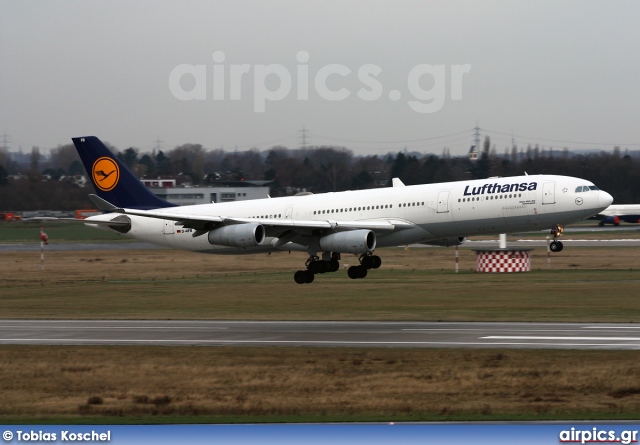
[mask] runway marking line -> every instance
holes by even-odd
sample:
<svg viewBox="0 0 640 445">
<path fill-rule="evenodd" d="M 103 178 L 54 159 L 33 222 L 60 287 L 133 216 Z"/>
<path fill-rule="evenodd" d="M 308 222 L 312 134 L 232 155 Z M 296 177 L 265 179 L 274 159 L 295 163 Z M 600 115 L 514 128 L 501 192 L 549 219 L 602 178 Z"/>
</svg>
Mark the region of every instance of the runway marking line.
<svg viewBox="0 0 640 445">
<path fill-rule="evenodd" d="M 480 338 L 485 339 L 510 340 L 569 340 L 576 341 L 574 340 L 605 341 L 640 341 L 640 337 L 560 337 L 538 336 L 488 336 Z"/>
</svg>

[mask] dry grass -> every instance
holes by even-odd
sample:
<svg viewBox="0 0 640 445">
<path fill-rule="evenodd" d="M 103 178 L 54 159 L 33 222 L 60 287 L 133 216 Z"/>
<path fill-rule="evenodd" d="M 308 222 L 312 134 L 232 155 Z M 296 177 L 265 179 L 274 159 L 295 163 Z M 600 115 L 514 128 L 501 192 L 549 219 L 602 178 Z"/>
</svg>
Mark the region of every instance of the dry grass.
<svg viewBox="0 0 640 445">
<path fill-rule="evenodd" d="M 294 270 L 304 268 L 305 254 L 295 252 L 238 256 L 206 255 L 176 250 L 105 250 L 101 251 L 46 251 L 45 271 L 40 271 L 40 252 L 19 252 L 3 253 L 0 259 L 0 288 L 9 285 L 23 286 L 35 283 L 65 283 L 82 281 L 123 280 L 156 280 L 216 276 L 233 274 L 282 273 L 291 274 L 291 285 Z M 563 252 L 552 255 L 552 270 L 617 269 L 640 268 L 640 249 L 632 247 L 606 248 L 568 247 Z M 401 248 L 388 248 L 375 251 L 383 260 L 382 270 L 427 271 L 453 271 L 454 265 L 454 248 L 426 247 L 406 250 Z M 460 270 L 469 271 L 475 269 L 475 253 L 467 248 L 460 248 Z M 547 255 L 544 248 L 537 248 L 532 253 L 532 266 L 534 270 L 547 270 Z M 345 254 L 341 266 L 357 264 L 357 256 Z M 339 271 L 336 275 L 346 278 L 344 271 Z"/>
<path fill-rule="evenodd" d="M 379 252 L 384 262 L 381 269 L 372 271 L 365 280 L 349 280 L 344 271 L 318 276 L 313 284 L 300 286 L 293 283 L 292 272 L 303 265 L 305 255 L 291 254 L 222 257 L 166 250 L 49 252 L 45 271 L 39 271 L 39 253 L 3 254 L 0 270 L 0 315 L 6 318 L 231 319 L 354 320 L 436 320 L 603 321 L 640 321 L 640 304 L 636 298 L 640 274 L 640 248 L 571 248 L 553 256 L 554 271 L 546 271 L 546 254 L 541 249 L 533 259 L 534 268 L 543 268 L 527 274 L 477 274 L 468 271 L 475 265 L 474 253 L 466 249 L 461 249 L 461 273 L 453 274 L 453 248 L 417 248 L 406 251 L 402 249 L 384 249 Z M 353 263 L 354 257 L 349 255 L 342 263 Z"/>
<path fill-rule="evenodd" d="M 406 419 L 603 418 L 638 418 L 640 414 L 640 363 L 637 351 L 433 350 L 374 349 L 163 347 L 72 347 L 0 346 L 0 419 L 93 419 L 105 417 L 111 422 L 148 416 L 226 421 L 232 416 L 247 416 L 251 419 L 321 420 Z M 570 248 L 553 257 L 554 272 L 547 272 L 545 250 L 534 251 L 533 264 L 538 271 L 527 274 L 473 274 L 474 252 L 460 249 L 462 274 L 452 274 L 454 249 L 428 248 L 411 250 L 385 249 L 379 252 L 385 264 L 364 280 L 349 280 L 344 272 L 319 277 L 313 285 L 294 285 L 291 273 L 304 263 L 304 254 L 236 257 L 208 256 L 169 250 L 47 252 L 46 271 L 39 271 L 39 253 L 13 253 L 0 256 L 0 316 L 4 318 L 143 318 L 298 319 L 631 321 L 640 319 L 637 291 L 640 280 L 640 249 Z"/>
<path fill-rule="evenodd" d="M 205 416 L 210 417 L 249 416 L 259 420 L 262 416 L 297 418 L 325 416 L 335 419 L 344 416 L 363 419 L 377 416 L 389 419 L 506 418 L 616 418 L 627 418 L 640 415 L 640 368 L 638 351 L 611 352 L 547 351 L 348 349 L 303 348 L 89 347 L 5 347 L 0 347 L 0 388 L 3 400 L 0 406 L 0 418 L 81 418 L 85 416 Z"/>
</svg>

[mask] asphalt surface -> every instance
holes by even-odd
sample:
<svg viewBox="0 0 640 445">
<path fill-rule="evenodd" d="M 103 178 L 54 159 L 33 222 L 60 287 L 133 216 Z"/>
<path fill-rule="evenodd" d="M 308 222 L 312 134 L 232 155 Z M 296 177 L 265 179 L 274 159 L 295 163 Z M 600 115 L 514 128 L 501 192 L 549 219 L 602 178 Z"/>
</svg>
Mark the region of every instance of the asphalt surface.
<svg viewBox="0 0 640 445">
<path fill-rule="evenodd" d="M 362 322 L 221 321 L 59 320 L 0 320 L 0 344 L 41 345 L 103 345 L 226 346 L 287 346 L 354 347 L 431 348 L 592 349 L 610 350 L 629 350 L 640 349 L 640 325 L 629 324 L 527 323 Z"/>
</svg>

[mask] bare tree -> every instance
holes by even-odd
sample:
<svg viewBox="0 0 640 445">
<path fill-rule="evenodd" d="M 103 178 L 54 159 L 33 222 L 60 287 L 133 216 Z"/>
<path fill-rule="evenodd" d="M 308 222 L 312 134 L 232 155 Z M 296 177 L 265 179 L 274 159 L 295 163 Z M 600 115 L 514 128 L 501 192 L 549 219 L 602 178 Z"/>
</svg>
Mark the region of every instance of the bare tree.
<svg viewBox="0 0 640 445">
<path fill-rule="evenodd" d="M 80 162 L 80 159 L 75 148 L 74 144 L 68 144 L 66 145 L 62 145 L 52 149 L 50 155 L 49 167 L 56 169 L 61 169 L 67 173 L 70 173 L 71 166 L 75 161 Z"/>
</svg>

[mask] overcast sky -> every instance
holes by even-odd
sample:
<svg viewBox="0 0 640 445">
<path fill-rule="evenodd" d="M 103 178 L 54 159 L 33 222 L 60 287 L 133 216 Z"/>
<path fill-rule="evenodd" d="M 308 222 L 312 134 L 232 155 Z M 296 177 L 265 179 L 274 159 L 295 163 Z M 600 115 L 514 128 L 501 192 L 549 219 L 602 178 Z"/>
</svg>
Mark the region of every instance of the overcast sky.
<svg viewBox="0 0 640 445">
<path fill-rule="evenodd" d="M 357 154 L 382 153 L 404 149 L 440 154 L 446 145 L 454 156 L 465 153 L 473 141 L 473 128 L 477 121 L 483 136 L 488 134 L 501 153 L 515 135 L 516 144 L 537 143 L 546 147 L 612 148 L 615 143 L 631 149 L 640 149 L 640 2 L 630 1 L 294 1 L 29 1 L 0 0 L 0 132 L 6 132 L 11 150 L 47 149 L 69 143 L 72 136 L 95 135 L 121 149 L 133 146 L 147 152 L 159 143 L 165 150 L 190 141 L 210 148 L 245 149 L 255 146 L 264 149 L 276 144 L 299 147 L 304 125 L 309 146 L 328 144 L 348 147 Z"/>
</svg>

